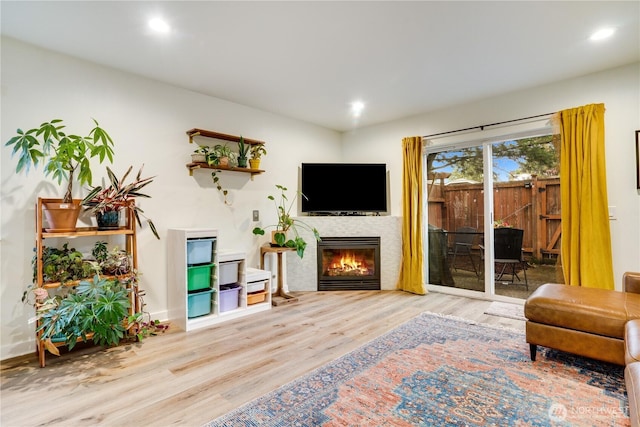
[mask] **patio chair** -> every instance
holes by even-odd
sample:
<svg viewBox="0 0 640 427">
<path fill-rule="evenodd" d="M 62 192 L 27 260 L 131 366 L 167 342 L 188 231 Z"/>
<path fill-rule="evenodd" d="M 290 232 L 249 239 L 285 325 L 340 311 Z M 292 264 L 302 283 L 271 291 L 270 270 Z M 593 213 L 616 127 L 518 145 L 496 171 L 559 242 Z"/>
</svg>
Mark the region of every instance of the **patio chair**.
<svg viewBox="0 0 640 427">
<path fill-rule="evenodd" d="M 521 267 L 523 272 L 526 287 L 528 291 L 528 284 L 526 272 L 527 265 L 523 257 L 522 246 L 524 230 L 513 228 L 496 228 L 494 231 L 494 260 L 496 264 L 502 264 L 501 272 L 496 273 L 496 280 L 501 280 L 504 275 L 509 273 L 506 271 L 508 266 L 511 266 L 511 284 L 516 277 L 520 282 L 521 280 L 517 273 L 517 267 Z"/>
<path fill-rule="evenodd" d="M 451 265 L 457 272 L 456 262 L 456 258 L 458 254 L 464 255 L 468 256 L 475 274 L 478 275 L 478 270 L 473 259 L 472 252 L 472 248 L 475 242 L 477 234 L 477 229 L 472 227 L 459 227 L 454 233 L 454 238 L 453 255 Z"/>
</svg>

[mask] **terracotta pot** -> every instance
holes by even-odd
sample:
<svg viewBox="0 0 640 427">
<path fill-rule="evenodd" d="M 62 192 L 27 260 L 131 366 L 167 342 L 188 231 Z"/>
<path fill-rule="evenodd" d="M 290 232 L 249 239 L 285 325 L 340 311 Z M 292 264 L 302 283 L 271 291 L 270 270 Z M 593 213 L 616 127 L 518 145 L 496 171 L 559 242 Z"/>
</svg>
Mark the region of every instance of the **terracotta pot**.
<svg viewBox="0 0 640 427">
<path fill-rule="evenodd" d="M 54 202 L 48 202 L 44 203 L 44 213 L 49 227 L 44 229 L 48 232 L 73 232 L 77 229 L 76 225 L 80 212 L 81 205 L 81 200 L 73 200 L 72 203 L 65 203 L 62 200 Z"/>
<path fill-rule="evenodd" d="M 259 169 L 260 165 L 260 159 L 249 159 L 250 168 L 253 169 Z"/>
<path fill-rule="evenodd" d="M 279 230 L 275 230 L 271 232 L 271 244 L 274 246 L 282 246 L 278 244 L 276 240 L 276 235 L 279 234 L 283 234 L 285 237 L 285 243 L 287 240 L 287 232 L 285 231 Z"/>
</svg>

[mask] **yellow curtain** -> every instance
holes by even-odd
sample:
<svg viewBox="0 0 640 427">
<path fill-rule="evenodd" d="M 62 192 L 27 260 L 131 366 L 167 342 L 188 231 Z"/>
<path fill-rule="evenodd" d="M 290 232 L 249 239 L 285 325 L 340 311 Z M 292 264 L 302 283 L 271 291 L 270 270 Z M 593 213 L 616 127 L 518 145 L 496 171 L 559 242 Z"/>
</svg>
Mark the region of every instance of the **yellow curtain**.
<svg viewBox="0 0 640 427">
<path fill-rule="evenodd" d="M 423 196 L 422 163 L 422 137 L 407 137 L 402 140 L 403 154 L 403 192 L 402 205 L 403 209 L 402 226 L 402 259 L 397 289 L 421 295 L 427 294 L 423 279 L 423 255 L 422 232 L 422 200 Z"/>
<path fill-rule="evenodd" d="M 614 289 L 614 283 L 608 209 L 604 137 L 604 104 L 593 104 L 561 111 L 555 116 L 560 129 L 561 141 L 560 159 L 561 207 L 562 233 L 561 253 L 565 283 L 569 285 L 608 289 Z"/>
</svg>

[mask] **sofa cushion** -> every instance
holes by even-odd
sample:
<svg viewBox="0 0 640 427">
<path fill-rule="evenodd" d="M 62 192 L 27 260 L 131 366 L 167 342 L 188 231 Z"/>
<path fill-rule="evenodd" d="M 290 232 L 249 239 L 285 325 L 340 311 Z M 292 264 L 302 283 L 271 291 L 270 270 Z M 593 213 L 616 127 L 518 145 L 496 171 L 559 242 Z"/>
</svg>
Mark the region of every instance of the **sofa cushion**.
<svg viewBox="0 0 640 427">
<path fill-rule="evenodd" d="M 624 374 L 628 401 L 629 414 L 632 427 L 639 425 L 640 406 L 640 363 L 632 363 L 626 366 Z"/>
<path fill-rule="evenodd" d="M 628 320 L 640 318 L 640 294 L 631 293 L 600 289 L 570 286 L 561 284 L 544 284 L 531 294 L 525 304 L 525 316 L 529 321 L 616 338 L 623 339 L 625 335 L 625 325 Z"/>
<path fill-rule="evenodd" d="M 625 272 L 623 276 L 623 283 L 625 292 L 640 293 L 640 272 Z"/>
<path fill-rule="evenodd" d="M 625 326 L 625 364 L 629 364 L 631 363 L 640 361 L 640 319 L 636 319 L 628 322 Z"/>
</svg>

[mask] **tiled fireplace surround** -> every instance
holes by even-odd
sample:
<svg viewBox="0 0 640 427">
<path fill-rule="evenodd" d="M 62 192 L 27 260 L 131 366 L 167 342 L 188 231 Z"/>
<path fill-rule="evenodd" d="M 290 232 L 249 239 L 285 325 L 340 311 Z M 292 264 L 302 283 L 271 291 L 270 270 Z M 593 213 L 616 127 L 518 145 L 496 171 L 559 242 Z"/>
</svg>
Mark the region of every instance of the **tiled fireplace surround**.
<svg viewBox="0 0 640 427">
<path fill-rule="evenodd" d="M 381 290 L 395 290 L 400 267 L 401 253 L 401 218 L 392 216 L 313 216 L 296 218 L 303 221 L 307 224 L 318 229 L 321 237 L 380 237 L 381 247 Z M 286 281 L 290 291 L 317 291 L 317 242 L 306 232 L 302 235 L 308 243 L 302 260 L 293 253 L 288 253 L 286 261 Z"/>
</svg>

